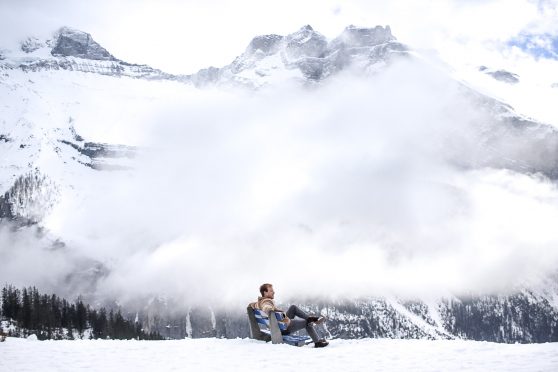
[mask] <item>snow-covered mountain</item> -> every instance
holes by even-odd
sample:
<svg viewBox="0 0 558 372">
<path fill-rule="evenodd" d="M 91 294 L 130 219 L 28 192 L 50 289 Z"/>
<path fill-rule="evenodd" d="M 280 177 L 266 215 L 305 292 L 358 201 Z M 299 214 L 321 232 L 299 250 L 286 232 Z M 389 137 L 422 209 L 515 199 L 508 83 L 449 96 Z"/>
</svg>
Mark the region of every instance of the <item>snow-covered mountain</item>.
<svg viewBox="0 0 558 372">
<path fill-rule="evenodd" d="M 131 64 L 118 59 L 93 40 L 90 34 L 63 26 L 49 40 L 40 40 L 35 37 L 31 37 L 21 42 L 19 50 L 0 50 L 0 58 L 1 62 L 0 69 L 5 70 L 20 70 L 26 72 L 33 72 L 59 70 L 89 72 L 112 76 L 124 76 L 158 80 L 188 80 L 188 77 L 169 74 L 145 65 Z"/>
<path fill-rule="evenodd" d="M 328 318 L 325 329 L 317 330 L 323 337 L 349 339 L 369 338 L 452 339 L 465 339 L 512 343 L 556 342 L 558 338 L 558 315 L 556 299 L 556 286 L 555 282 L 546 289 L 545 294 L 525 289 L 513 295 L 494 295 L 448 296 L 436 299 L 421 299 L 409 300 L 394 298 L 368 298 L 357 300 L 333 301 L 305 301 L 313 303 L 302 307 L 310 313 L 321 314 Z M 151 330 L 155 330 L 168 337 L 180 339 L 186 337 L 197 338 L 208 337 L 231 338 L 250 336 L 245 313 L 237 309 L 223 310 L 214 310 L 201 307 L 177 313 L 174 306 L 165 302 L 155 301 L 139 311 L 142 316 L 142 322 Z"/>
<path fill-rule="evenodd" d="M 108 177 L 111 172 L 128 172 L 133 166 L 134 156 L 143 149 L 136 147 L 139 140 L 126 131 L 127 126 L 141 124 L 142 117 L 160 103 L 200 88 L 232 88 L 259 89 L 289 80 L 304 86 L 319 87 L 321 83 L 341 73 L 378 74 L 396 60 L 413 58 L 422 63 L 418 54 L 395 39 L 389 27 L 361 28 L 349 26 L 336 38 L 329 40 L 308 25 L 287 36 L 267 35 L 255 37 L 243 53 L 225 67 L 204 69 L 192 75 L 172 75 L 148 66 L 131 64 L 118 59 L 100 45 L 87 33 L 67 28 L 59 29 L 50 40 L 26 39 L 19 50 L 0 50 L 0 218 L 25 225 L 40 224 L 64 194 L 79 195 L 100 177 Z M 436 338 L 462 337 L 482 340 L 533 342 L 558 340 L 558 293 L 552 280 L 545 290 L 527 288 L 514 295 L 408 301 L 404 300 L 372 299 L 335 303 L 315 303 L 307 309 L 329 316 L 328 330 L 333 336 L 347 338 L 373 337 Z M 467 169 L 485 167 L 508 169 L 523 173 L 540 173 L 550 179 L 558 178 L 558 133 L 553 127 L 517 113 L 511 106 L 477 90 L 463 81 L 453 81 L 463 95 L 489 120 L 478 124 L 479 137 L 471 140 L 477 156 L 453 158 L 454 164 Z M 246 336 L 248 331 L 244 315 L 192 310 L 186 314 L 166 314 L 168 306 L 153 301 L 143 309 L 144 322 L 164 334 L 169 322 L 176 322 L 172 336 L 216 336 L 229 337 Z M 86 285 L 75 290 L 95 291 L 93 283 L 108 272 L 103 263 L 87 261 L 92 270 L 83 267 L 65 278 L 69 283 L 85 276 Z M 518 77 L 510 73 L 482 69 L 483 72 L 513 84 Z M 60 250 L 71 250 L 53 237 L 46 241 Z"/>
<path fill-rule="evenodd" d="M 376 69 L 389 62 L 392 57 L 406 55 L 408 48 L 397 41 L 391 33 L 390 27 L 360 28 L 353 26 L 349 26 L 337 37 L 330 41 L 310 26 L 306 25 L 296 32 L 285 36 L 270 34 L 255 37 L 250 43 L 243 54 L 238 57 L 230 64 L 221 68 L 210 68 L 202 70 L 192 76 L 192 82 L 198 86 L 204 86 L 208 84 L 236 84 L 254 87 L 259 87 L 290 79 L 296 79 L 305 83 L 322 80 L 348 67 L 361 69 L 365 71 Z"/>
</svg>

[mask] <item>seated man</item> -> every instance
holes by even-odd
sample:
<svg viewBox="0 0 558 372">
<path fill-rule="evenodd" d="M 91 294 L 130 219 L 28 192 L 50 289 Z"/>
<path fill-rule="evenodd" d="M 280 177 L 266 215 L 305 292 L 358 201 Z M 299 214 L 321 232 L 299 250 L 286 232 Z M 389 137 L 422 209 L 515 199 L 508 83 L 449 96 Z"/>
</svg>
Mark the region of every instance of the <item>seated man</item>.
<svg viewBox="0 0 558 372">
<path fill-rule="evenodd" d="M 329 344 L 325 339 L 319 339 L 313 325 L 322 323 L 326 320 L 323 316 L 319 317 L 314 316 L 310 316 L 295 305 L 291 305 L 287 311 L 285 312 L 277 308 L 276 307 L 273 301 L 274 297 L 274 291 L 271 284 L 266 283 L 260 286 L 261 297 L 258 297 L 258 301 L 253 304 L 254 308 L 258 309 L 269 315 L 271 311 L 282 312 L 284 315 L 282 320 L 279 320 L 287 325 L 286 331 L 281 332 L 284 334 L 289 334 L 304 328 L 313 341 L 316 347 L 324 347 Z M 295 317 L 299 317 L 301 319 L 295 319 Z"/>
</svg>

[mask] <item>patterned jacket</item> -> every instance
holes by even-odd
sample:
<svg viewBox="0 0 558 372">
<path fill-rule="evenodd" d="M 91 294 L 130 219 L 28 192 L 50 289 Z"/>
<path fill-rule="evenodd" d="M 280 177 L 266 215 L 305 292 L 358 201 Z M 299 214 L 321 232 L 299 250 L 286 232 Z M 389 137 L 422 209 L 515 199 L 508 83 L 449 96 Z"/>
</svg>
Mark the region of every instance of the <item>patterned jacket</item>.
<svg viewBox="0 0 558 372">
<path fill-rule="evenodd" d="M 278 321 L 283 323 L 288 326 L 290 322 L 290 320 L 286 315 L 284 311 L 276 307 L 272 299 L 263 297 L 258 297 L 258 301 L 250 304 L 252 308 L 260 310 L 268 314 L 272 311 L 282 313 L 282 319 Z"/>
</svg>

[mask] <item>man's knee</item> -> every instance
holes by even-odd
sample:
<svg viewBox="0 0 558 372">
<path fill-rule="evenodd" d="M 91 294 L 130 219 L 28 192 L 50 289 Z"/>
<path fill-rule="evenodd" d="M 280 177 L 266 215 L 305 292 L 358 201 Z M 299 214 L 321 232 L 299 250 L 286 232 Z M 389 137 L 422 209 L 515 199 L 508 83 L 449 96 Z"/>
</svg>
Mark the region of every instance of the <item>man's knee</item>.
<svg viewBox="0 0 558 372">
<path fill-rule="evenodd" d="M 291 318 L 292 320 L 295 317 L 298 311 L 298 307 L 295 305 L 291 305 L 286 312 L 287 317 Z"/>
</svg>

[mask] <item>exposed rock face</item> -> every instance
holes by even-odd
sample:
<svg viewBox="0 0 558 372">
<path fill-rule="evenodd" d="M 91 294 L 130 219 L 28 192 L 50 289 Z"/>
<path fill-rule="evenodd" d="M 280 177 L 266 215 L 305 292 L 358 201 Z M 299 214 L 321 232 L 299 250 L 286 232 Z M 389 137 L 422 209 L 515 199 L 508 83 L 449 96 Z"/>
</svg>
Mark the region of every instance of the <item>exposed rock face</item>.
<svg viewBox="0 0 558 372">
<path fill-rule="evenodd" d="M 268 35 L 256 36 L 250 43 L 245 53 L 250 54 L 260 53 L 266 56 L 272 55 L 277 52 L 281 41 L 283 40 L 283 36 L 272 34 Z"/>
<path fill-rule="evenodd" d="M 105 49 L 93 40 L 90 34 L 65 27 L 60 29 L 56 43 L 51 53 L 54 56 L 70 56 L 87 59 L 98 60 L 108 60 L 115 61 L 116 59 Z"/>
<path fill-rule="evenodd" d="M 217 82 L 220 76 L 220 69 L 215 67 L 209 67 L 201 70 L 197 73 L 193 75 L 191 79 L 192 83 L 196 86 L 203 86 L 208 84 L 212 84 Z"/>
<path fill-rule="evenodd" d="M 59 58 L 61 59 L 38 60 L 22 63 L 16 66 L 10 65 L 0 66 L 0 69 L 4 68 L 9 69 L 14 68 L 18 68 L 26 72 L 33 72 L 47 70 L 63 70 L 85 72 L 118 77 L 123 76 L 153 80 L 171 80 L 187 82 L 190 81 L 188 77 L 169 74 L 145 65 L 135 65 L 116 60 L 112 61 L 94 61 L 80 60 L 68 58 Z"/>
<path fill-rule="evenodd" d="M 519 76 L 516 74 L 503 70 L 498 70 L 496 71 L 487 73 L 489 74 L 495 79 L 501 81 L 512 84 L 518 83 L 519 81 Z"/>
<path fill-rule="evenodd" d="M 396 40 L 394 36 L 391 34 L 391 30 L 389 26 L 384 27 L 378 26 L 371 28 L 361 28 L 351 25 L 346 28 L 341 34 L 330 43 L 329 48 L 332 50 L 336 50 L 342 48 L 350 48 L 369 47 L 390 42 Z"/>
<path fill-rule="evenodd" d="M 21 45 L 21 50 L 27 53 L 30 53 L 44 46 L 44 44 L 34 37 L 29 37 L 29 38 L 22 42 Z"/>
<path fill-rule="evenodd" d="M 483 72 L 491 76 L 495 79 L 506 83 L 513 84 L 519 83 L 519 77 L 518 75 L 505 70 L 497 70 L 495 71 L 490 69 L 485 66 L 481 66 L 480 68 L 479 66 L 479 71 Z"/>
<path fill-rule="evenodd" d="M 396 41 L 389 27 L 360 28 L 353 26 L 347 27 L 342 34 L 330 42 L 308 24 L 294 33 L 284 36 L 274 34 L 257 36 L 251 40 L 245 51 L 230 64 L 221 68 L 209 67 L 191 75 L 172 75 L 145 65 L 130 64 L 116 58 L 94 40 L 89 33 L 65 27 L 61 28 L 55 35 L 53 39 L 42 41 L 32 37 L 21 43 L 21 50 L 30 55 L 25 60 L 3 61 L 0 65 L 0 69 L 20 69 L 26 72 L 32 72 L 46 70 L 65 70 L 95 73 L 112 76 L 127 76 L 136 78 L 173 80 L 193 84 L 199 87 L 207 85 L 239 85 L 256 89 L 273 81 L 282 81 L 294 78 L 306 83 L 313 83 L 324 79 L 356 62 L 364 69 L 372 65 L 391 62 L 392 57 L 406 55 L 407 47 Z M 46 58 L 32 53 L 43 47 L 48 47 L 53 58 Z M 4 58 L 0 52 L 0 60 Z"/>
<path fill-rule="evenodd" d="M 152 80 L 171 80 L 190 83 L 190 75 L 173 75 L 146 65 L 131 64 L 120 60 L 111 55 L 107 50 L 94 41 L 90 34 L 82 31 L 72 29 L 67 27 L 63 27 L 55 33 L 52 39 L 40 40 L 35 37 L 30 37 L 21 43 L 20 48 L 27 55 L 23 58 L 17 55 L 13 58 L 5 56 L 11 52 L 0 50 L 0 70 L 8 70 L 19 69 L 25 72 L 34 72 L 48 70 L 63 70 L 85 72 L 120 77 L 124 76 Z M 45 52 L 34 53 L 43 48 Z M 52 57 L 46 57 L 49 52 Z"/>
<path fill-rule="evenodd" d="M 306 25 L 296 32 L 287 36 L 285 39 L 285 44 L 284 51 L 286 58 L 290 61 L 308 57 L 323 57 L 327 47 L 327 41 L 325 37 L 313 30 L 313 29 L 310 25 Z"/>
<path fill-rule="evenodd" d="M 408 48 L 395 40 L 389 27 L 360 28 L 353 26 L 347 27 L 342 34 L 330 42 L 322 35 L 314 30 L 310 25 L 306 25 L 297 31 L 286 36 L 272 35 L 257 36 L 250 43 L 243 54 L 238 57 L 230 64 L 222 68 L 216 68 L 204 69 L 193 75 L 191 79 L 197 87 L 210 84 L 225 85 L 229 84 L 246 86 L 256 88 L 282 78 L 293 78 L 298 79 L 306 83 L 310 83 L 322 80 L 342 70 L 349 65 L 357 62 L 364 69 L 378 63 L 389 63 L 393 56 L 406 55 Z"/>
</svg>

